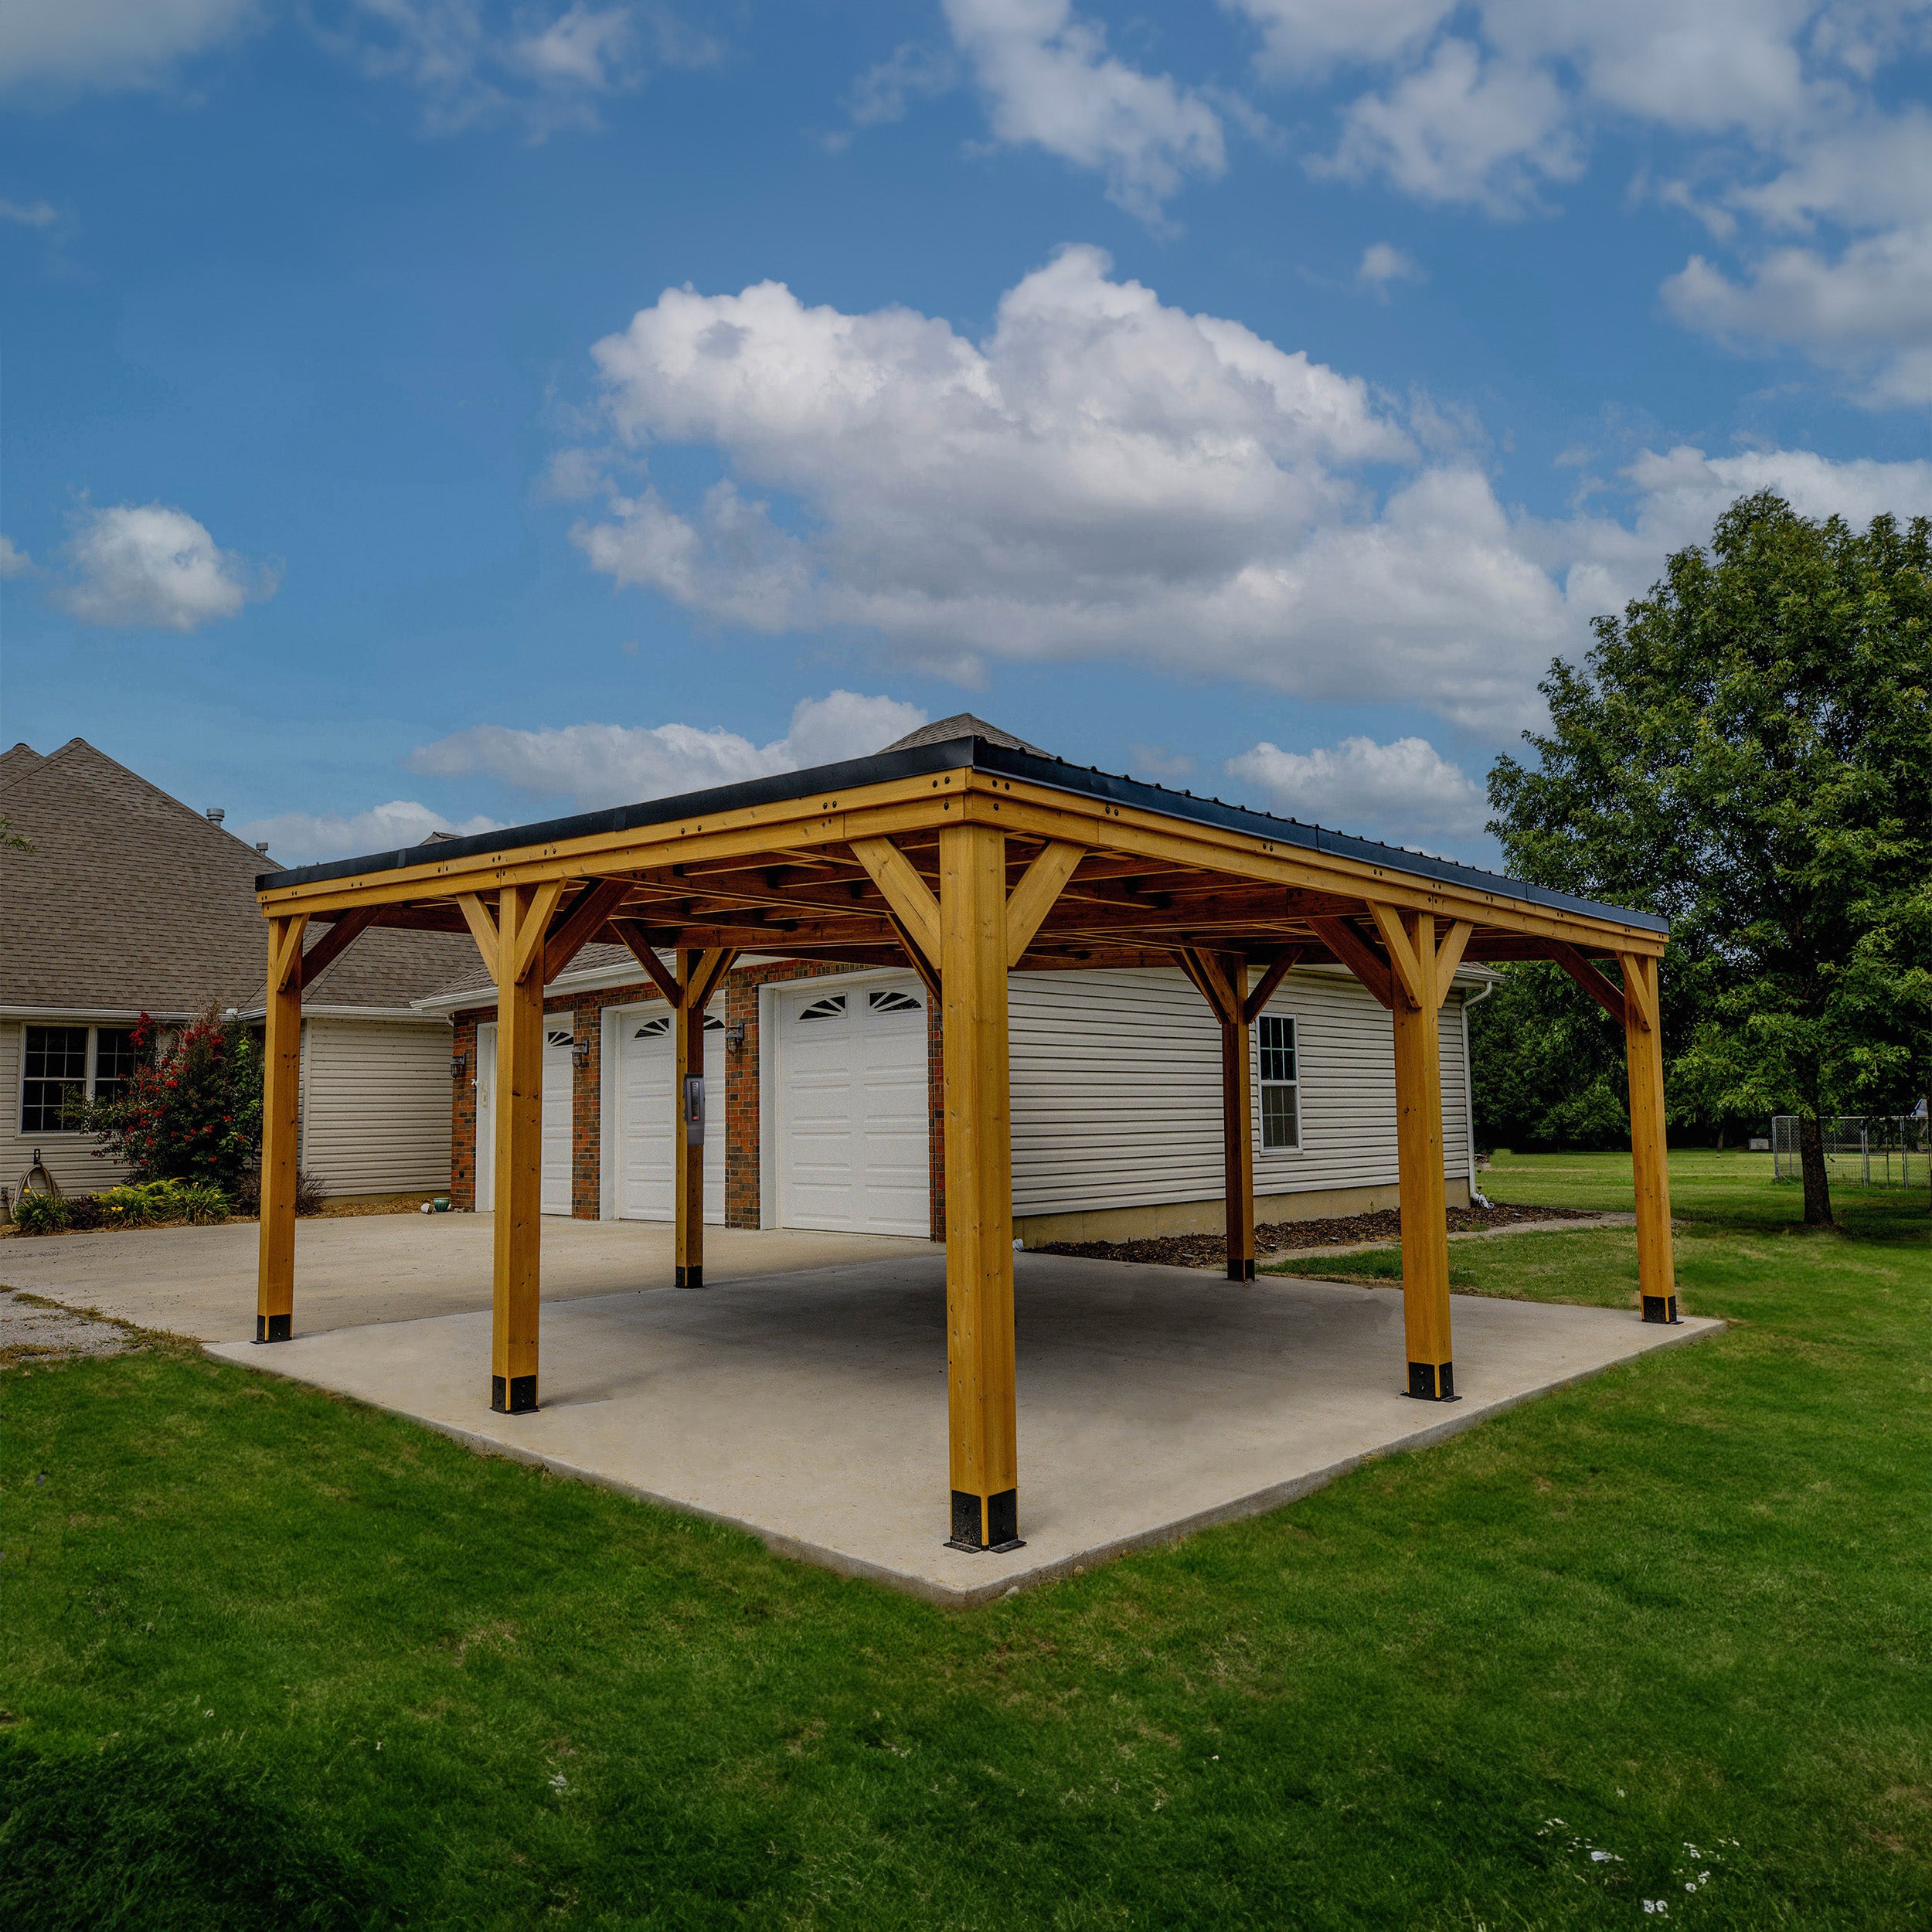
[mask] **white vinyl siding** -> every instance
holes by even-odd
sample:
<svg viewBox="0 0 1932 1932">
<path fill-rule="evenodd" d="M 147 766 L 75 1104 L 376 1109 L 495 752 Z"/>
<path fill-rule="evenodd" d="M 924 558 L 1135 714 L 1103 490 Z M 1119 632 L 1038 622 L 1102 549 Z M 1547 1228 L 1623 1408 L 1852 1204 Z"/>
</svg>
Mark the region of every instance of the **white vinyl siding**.
<svg viewBox="0 0 1932 1932">
<path fill-rule="evenodd" d="M 113 1185 L 126 1178 L 128 1169 L 121 1164 L 96 1157 L 94 1141 L 77 1132 L 21 1132 L 20 1128 L 23 1071 L 24 1022 L 0 1021 L 0 1094 L 6 1097 L 5 1110 L 0 1115 L 0 1185 L 17 1199 L 21 1180 L 32 1164 L 36 1146 L 47 1168 L 64 1192 L 91 1192 Z M 85 1019 L 52 1023 L 87 1026 Z M 122 1028 L 131 1023 L 123 1019 L 111 1023 Z"/>
<path fill-rule="evenodd" d="M 1223 1192 L 1219 1032 L 1202 998 L 1177 968 L 1015 974 L 1009 981 L 1015 1213 L 1032 1215 L 1216 1199 Z M 1254 1185 L 1257 1195 L 1391 1184 L 1397 1180 L 1393 1036 L 1389 1017 L 1351 977 L 1308 970 L 1291 975 L 1267 1009 L 1296 1020 L 1301 1146 L 1264 1150 L 1257 1109 Z M 1459 1002 L 1452 998 L 1440 1018 L 1446 1174 L 1466 1172 L 1467 1148 Z"/>
<path fill-rule="evenodd" d="M 311 1016 L 303 1025 L 300 1164 L 335 1196 L 447 1190 L 449 1182 L 451 1141 L 451 1031 L 446 1023 L 370 1022 Z"/>
</svg>

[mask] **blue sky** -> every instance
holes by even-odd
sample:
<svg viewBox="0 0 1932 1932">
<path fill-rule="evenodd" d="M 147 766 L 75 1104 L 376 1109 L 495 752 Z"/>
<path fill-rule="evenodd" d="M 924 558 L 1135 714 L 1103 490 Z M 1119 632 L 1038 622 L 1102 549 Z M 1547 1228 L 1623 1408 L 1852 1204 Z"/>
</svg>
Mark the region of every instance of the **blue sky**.
<svg viewBox="0 0 1932 1932">
<path fill-rule="evenodd" d="M 1243 0 L 1128 7 L 1093 0 L 12 0 L 0 17 L 0 738 L 48 750 L 77 733 L 297 861 L 868 751 L 920 719 L 970 708 L 1071 757 L 1484 861 L 1482 775 L 1537 716 L 1536 679 L 1743 491 L 1773 485 L 1811 513 L 1932 512 L 1932 143 L 1926 4 Z"/>
</svg>

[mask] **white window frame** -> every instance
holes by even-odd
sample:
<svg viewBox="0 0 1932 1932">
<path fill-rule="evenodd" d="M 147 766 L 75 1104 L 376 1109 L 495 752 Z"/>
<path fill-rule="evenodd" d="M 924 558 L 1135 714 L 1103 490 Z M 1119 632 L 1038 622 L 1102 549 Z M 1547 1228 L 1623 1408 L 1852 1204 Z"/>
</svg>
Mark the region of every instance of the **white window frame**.
<svg viewBox="0 0 1932 1932">
<path fill-rule="evenodd" d="M 1294 1014 L 1267 1011 L 1257 1017 L 1256 1036 L 1257 1060 L 1257 1118 L 1262 1152 L 1270 1155 L 1299 1153 L 1303 1147 L 1303 1119 L 1301 1097 L 1299 1028 Z M 1291 1056 L 1295 1074 L 1293 1080 L 1267 1079 L 1265 1072 L 1269 1049 L 1265 1043 L 1267 1029 L 1271 1022 L 1288 1029 L 1287 1049 Z M 1293 1139 L 1274 1144 L 1269 1141 L 1267 1095 L 1270 1091 L 1286 1091 L 1291 1096 L 1294 1132 Z"/>
<path fill-rule="evenodd" d="M 99 1045 L 99 1034 L 104 1030 L 130 1034 L 134 1027 L 126 1023 L 106 1026 L 79 1021 L 47 1021 L 22 1022 L 19 1049 L 19 1070 L 13 1117 L 17 1134 L 22 1138 L 36 1138 L 49 1137 L 78 1139 L 82 1137 L 83 1129 L 64 1128 L 28 1128 L 25 1124 L 26 1088 L 29 1078 L 27 1071 L 28 1034 L 32 1029 L 70 1031 L 85 1029 L 87 1037 L 82 1084 L 83 1097 L 90 1102 L 97 1097 Z"/>
</svg>

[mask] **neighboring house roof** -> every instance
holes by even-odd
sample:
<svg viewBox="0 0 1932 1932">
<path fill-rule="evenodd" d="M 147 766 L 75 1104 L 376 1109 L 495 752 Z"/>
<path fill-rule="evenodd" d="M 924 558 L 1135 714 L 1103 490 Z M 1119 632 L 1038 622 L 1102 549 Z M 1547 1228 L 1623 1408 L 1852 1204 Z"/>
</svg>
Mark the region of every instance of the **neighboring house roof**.
<svg viewBox="0 0 1932 1932">
<path fill-rule="evenodd" d="M 44 758 L 20 746 L 0 757 L 0 791 L 5 814 L 32 849 L 0 851 L 0 1007 L 185 1015 L 209 1003 L 239 1006 L 264 987 L 267 937 L 253 886 L 264 859 L 250 845 L 77 737 Z M 330 1004 L 400 1007 L 454 970 L 454 936 L 391 930 L 368 934 L 318 981 Z"/>
<path fill-rule="evenodd" d="M 994 726 L 969 713 L 961 713 L 927 724 L 883 747 L 879 755 L 973 736 L 1011 749 L 1028 752 L 1043 758 L 1054 756 Z"/>
<path fill-rule="evenodd" d="M 3 789 L 15 778 L 43 762 L 40 756 L 23 742 L 17 743 L 0 756 L 0 789 Z"/>
</svg>

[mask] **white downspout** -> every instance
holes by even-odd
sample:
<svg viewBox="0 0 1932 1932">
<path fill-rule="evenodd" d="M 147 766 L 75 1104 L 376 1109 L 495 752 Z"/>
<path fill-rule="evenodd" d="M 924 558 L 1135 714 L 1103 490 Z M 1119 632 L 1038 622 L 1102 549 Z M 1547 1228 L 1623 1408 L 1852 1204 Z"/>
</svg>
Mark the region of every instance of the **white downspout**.
<svg viewBox="0 0 1932 1932">
<path fill-rule="evenodd" d="M 1473 1089 L 1469 1042 L 1468 1014 L 1471 1008 L 1492 995 L 1496 982 L 1492 978 L 1472 997 L 1465 993 L 1462 1003 L 1461 1016 L 1465 1103 L 1465 1124 L 1468 1187 L 1471 1205 L 1488 1208 L 1492 1205 L 1478 1187 L 1477 1152 L 1473 1130 Z"/>
</svg>

